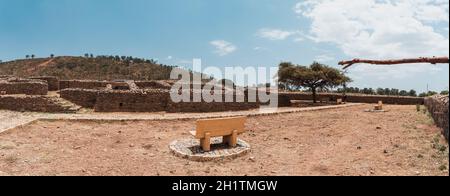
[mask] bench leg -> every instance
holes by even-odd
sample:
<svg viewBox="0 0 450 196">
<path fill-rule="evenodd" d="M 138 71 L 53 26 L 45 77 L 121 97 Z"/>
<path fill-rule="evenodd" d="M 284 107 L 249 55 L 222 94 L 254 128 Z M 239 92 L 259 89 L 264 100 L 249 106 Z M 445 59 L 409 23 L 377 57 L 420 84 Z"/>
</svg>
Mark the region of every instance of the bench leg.
<svg viewBox="0 0 450 196">
<path fill-rule="evenodd" d="M 205 138 L 204 138 L 200 140 L 201 146 L 203 150 L 203 151 L 208 152 L 211 150 L 210 147 L 211 143 L 210 145 L 210 138 L 211 140 L 210 133 L 205 133 Z"/>
<path fill-rule="evenodd" d="M 237 145 L 237 143 L 238 131 L 236 130 L 234 130 L 231 136 L 228 136 L 224 137 L 224 140 L 226 140 L 229 146 L 234 147 L 238 146 Z"/>
</svg>

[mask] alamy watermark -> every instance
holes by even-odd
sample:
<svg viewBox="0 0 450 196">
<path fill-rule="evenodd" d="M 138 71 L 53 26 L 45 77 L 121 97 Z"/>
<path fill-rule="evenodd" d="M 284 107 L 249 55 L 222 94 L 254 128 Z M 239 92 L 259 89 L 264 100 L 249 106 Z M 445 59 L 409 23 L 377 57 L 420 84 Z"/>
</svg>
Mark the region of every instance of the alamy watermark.
<svg viewBox="0 0 450 196">
<path fill-rule="evenodd" d="M 177 81 L 172 87 L 170 95 L 173 102 L 178 103 L 182 102 L 205 103 L 257 103 L 261 105 L 260 109 L 276 109 L 278 106 L 278 88 L 277 75 L 278 67 L 241 67 L 237 66 L 220 68 L 211 66 L 207 67 L 202 67 L 202 63 L 201 59 L 193 59 L 193 71 L 177 68 L 173 69 L 171 73 L 170 78 Z M 227 78 L 218 80 L 218 78 Z"/>
</svg>

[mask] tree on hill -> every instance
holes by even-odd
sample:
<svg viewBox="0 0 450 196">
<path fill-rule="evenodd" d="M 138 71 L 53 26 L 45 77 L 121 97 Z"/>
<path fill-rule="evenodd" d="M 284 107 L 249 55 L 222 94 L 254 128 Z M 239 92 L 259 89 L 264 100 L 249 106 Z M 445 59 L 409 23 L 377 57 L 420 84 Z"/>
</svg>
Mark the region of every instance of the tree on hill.
<svg viewBox="0 0 450 196">
<path fill-rule="evenodd" d="M 29 59 L 30 57 L 30 55 L 26 55 L 26 57 L 24 58 Z"/>
<path fill-rule="evenodd" d="M 401 90 L 399 93 L 400 96 L 408 96 L 409 93 L 405 90 Z"/>
<path fill-rule="evenodd" d="M 319 88 L 323 89 L 332 88 L 342 85 L 346 83 L 351 82 L 351 79 L 343 74 L 340 70 L 315 62 L 309 66 L 294 65 L 294 64 L 288 62 L 284 62 L 279 65 L 279 73 L 278 71 L 279 82 L 283 83 L 287 85 L 299 88 L 303 87 L 310 89 L 313 95 L 313 100 L 315 104 L 317 101 L 317 89 Z"/>
<path fill-rule="evenodd" d="M 34 59 L 35 57 L 34 53 L 33 55 L 32 53 L 31 58 Z"/>
<path fill-rule="evenodd" d="M 438 93 L 434 91 L 429 91 L 427 92 L 422 93 L 418 96 L 421 97 L 427 97 L 435 95 L 439 94 Z"/>
<path fill-rule="evenodd" d="M 50 58 L 54 58 L 56 56 L 54 54 L 50 54 Z"/>
<path fill-rule="evenodd" d="M 440 94 L 443 95 L 449 95 L 449 91 L 448 90 L 444 90 L 443 92 L 442 90 Z"/>
<path fill-rule="evenodd" d="M 409 96 L 417 97 L 417 92 L 415 90 L 411 89 L 409 92 Z"/>
</svg>

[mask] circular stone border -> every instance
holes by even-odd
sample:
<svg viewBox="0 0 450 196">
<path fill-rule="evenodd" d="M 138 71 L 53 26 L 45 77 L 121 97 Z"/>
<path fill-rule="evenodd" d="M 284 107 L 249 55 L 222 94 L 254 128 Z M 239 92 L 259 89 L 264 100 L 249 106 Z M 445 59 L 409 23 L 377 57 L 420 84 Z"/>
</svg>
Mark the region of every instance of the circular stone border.
<svg viewBox="0 0 450 196">
<path fill-rule="evenodd" d="M 231 148 L 226 144 L 222 144 L 222 138 L 211 138 L 211 151 L 207 152 L 203 151 L 200 146 L 200 140 L 191 138 L 193 139 L 174 140 L 169 146 L 171 151 L 175 156 L 193 161 L 201 162 L 231 160 L 243 156 L 247 154 L 251 151 L 251 146 L 246 142 L 242 140 L 238 139 L 237 145 L 235 148 Z"/>
</svg>

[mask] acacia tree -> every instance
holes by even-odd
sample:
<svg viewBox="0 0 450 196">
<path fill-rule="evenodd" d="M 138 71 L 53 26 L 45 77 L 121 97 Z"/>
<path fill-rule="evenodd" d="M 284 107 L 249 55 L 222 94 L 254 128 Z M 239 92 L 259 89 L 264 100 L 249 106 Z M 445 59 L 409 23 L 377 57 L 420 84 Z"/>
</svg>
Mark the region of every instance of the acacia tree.
<svg viewBox="0 0 450 196">
<path fill-rule="evenodd" d="M 351 79 L 339 70 L 316 62 L 309 66 L 294 65 L 294 64 L 288 62 L 284 62 L 279 65 L 278 78 L 279 76 L 279 82 L 285 86 L 288 86 L 296 88 L 309 88 L 313 95 L 313 99 L 314 103 L 317 103 L 317 89 L 319 88 L 324 89 L 337 87 L 346 83 L 351 82 Z"/>
</svg>

